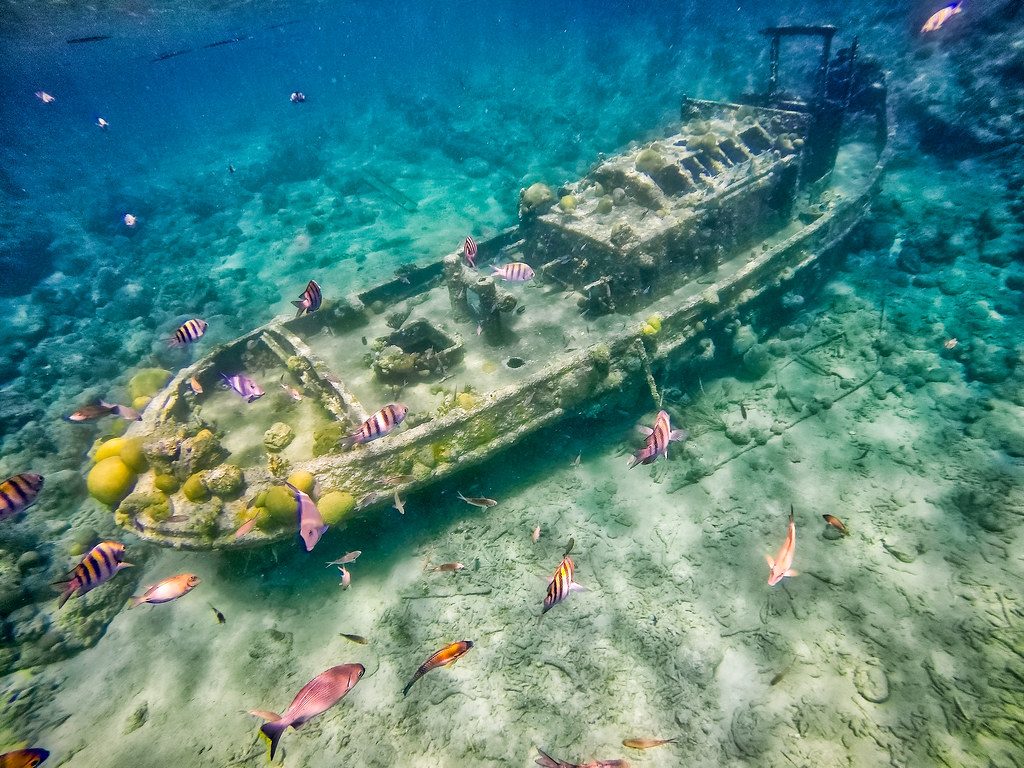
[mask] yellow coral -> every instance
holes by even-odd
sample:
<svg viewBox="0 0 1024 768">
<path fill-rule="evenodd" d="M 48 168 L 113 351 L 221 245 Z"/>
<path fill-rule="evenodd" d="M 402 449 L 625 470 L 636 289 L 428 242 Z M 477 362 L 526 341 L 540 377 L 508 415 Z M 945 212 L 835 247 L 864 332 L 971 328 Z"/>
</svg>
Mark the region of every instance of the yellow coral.
<svg viewBox="0 0 1024 768">
<path fill-rule="evenodd" d="M 472 410 L 476 404 L 476 398 L 471 394 L 467 392 L 462 392 L 457 395 L 456 400 L 456 405 L 466 411 Z"/>
<path fill-rule="evenodd" d="M 293 473 L 287 477 L 287 482 L 294 486 L 306 494 L 312 494 L 315 481 L 313 474 L 307 471 L 300 470 Z"/>
<path fill-rule="evenodd" d="M 654 336 L 659 332 L 650 324 L 645 321 L 640 328 L 644 336 Z"/>
<path fill-rule="evenodd" d="M 192 475 L 186 480 L 182 486 L 182 492 L 189 501 L 196 502 L 200 502 L 205 501 L 210 498 L 210 492 L 204 481 L 202 471 Z"/>
<path fill-rule="evenodd" d="M 129 468 L 120 457 L 115 455 L 104 458 L 95 465 L 87 476 L 87 487 L 90 494 L 99 501 L 109 506 L 114 506 L 128 494 L 135 482 L 135 476 Z"/>
<path fill-rule="evenodd" d="M 662 317 L 658 314 L 654 314 L 647 318 L 646 323 L 654 329 L 656 333 L 660 332 L 662 327 Z"/>
<path fill-rule="evenodd" d="M 167 382 L 172 375 L 169 371 L 158 368 L 148 368 L 138 371 L 130 380 L 128 386 L 130 395 L 134 402 L 136 398 L 155 395 Z"/>
<path fill-rule="evenodd" d="M 119 456 L 121 451 L 128 442 L 125 438 L 120 437 L 116 437 L 108 440 L 96 447 L 93 456 L 94 463 L 98 463 L 108 458 Z"/>
<path fill-rule="evenodd" d="M 132 407 L 141 413 L 148 405 L 151 401 L 152 397 L 143 395 L 145 396 L 140 396 L 133 399 Z"/>
<path fill-rule="evenodd" d="M 317 506 L 325 523 L 332 526 L 337 525 L 351 513 L 355 506 L 355 499 L 350 493 L 343 491 L 333 491 L 323 495 L 319 500 Z"/>
<path fill-rule="evenodd" d="M 142 445 L 142 440 L 138 438 L 122 438 L 123 442 L 120 450 L 118 454 L 124 463 L 136 474 L 143 472 L 148 468 L 148 462 L 143 452 Z"/>
</svg>

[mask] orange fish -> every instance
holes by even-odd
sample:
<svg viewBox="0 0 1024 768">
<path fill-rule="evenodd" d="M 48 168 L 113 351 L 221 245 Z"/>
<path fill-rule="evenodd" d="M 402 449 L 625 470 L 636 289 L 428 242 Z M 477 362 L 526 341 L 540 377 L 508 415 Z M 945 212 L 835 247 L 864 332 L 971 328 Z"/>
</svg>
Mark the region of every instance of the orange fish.
<svg viewBox="0 0 1024 768">
<path fill-rule="evenodd" d="M 676 742 L 678 738 L 662 739 L 638 738 L 636 739 L 627 739 L 622 742 L 623 746 L 634 749 L 642 750 Z"/>
<path fill-rule="evenodd" d="M 198 377 L 192 376 L 189 382 L 190 387 L 193 393 L 197 395 L 202 394 L 204 390 L 197 378 Z"/>
<path fill-rule="evenodd" d="M 836 529 L 844 536 L 849 535 L 848 530 L 843 522 L 838 518 L 829 514 L 823 514 L 822 516 L 826 523 Z"/>
<path fill-rule="evenodd" d="M 39 748 L 31 748 L 29 749 L 22 749 L 11 752 L 0 754 L 0 768 L 34 768 L 42 763 L 50 756 L 47 750 Z"/>
<path fill-rule="evenodd" d="M 936 12 L 926 21 L 921 30 L 922 33 L 937 31 L 953 16 L 960 13 L 963 5 L 962 0 L 952 3 Z"/>
<path fill-rule="evenodd" d="M 200 583 L 200 578 L 193 574 L 183 573 L 162 580 L 156 584 L 148 588 L 142 596 L 132 596 L 129 608 L 135 607 L 143 603 L 158 604 L 172 601 L 188 593 Z"/>
<path fill-rule="evenodd" d="M 575 566 L 571 557 L 566 554 L 549 582 L 543 604 L 541 616 L 563 600 L 573 591 L 581 591 L 586 589 L 574 581 Z"/>
<path fill-rule="evenodd" d="M 407 695 L 412 686 L 426 673 L 438 667 L 452 665 L 468 652 L 474 645 L 473 641 L 464 640 L 451 643 L 433 654 L 418 668 L 413 677 L 403 690 L 403 695 Z"/>
<path fill-rule="evenodd" d="M 768 585 L 773 586 L 777 584 L 785 577 L 792 577 L 799 574 L 792 566 L 795 553 L 795 526 L 793 509 L 791 504 L 791 512 L 789 518 L 786 539 L 774 559 L 769 555 L 765 556 L 770 569 L 768 580 Z"/>
<path fill-rule="evenodd" d="M 255 527 L 258 515 L 255 515 L 243 523 L 236 531 L 234 535 L 235 540 L 241 538 L 249 534 L 253 529 Z"/>
</svg>

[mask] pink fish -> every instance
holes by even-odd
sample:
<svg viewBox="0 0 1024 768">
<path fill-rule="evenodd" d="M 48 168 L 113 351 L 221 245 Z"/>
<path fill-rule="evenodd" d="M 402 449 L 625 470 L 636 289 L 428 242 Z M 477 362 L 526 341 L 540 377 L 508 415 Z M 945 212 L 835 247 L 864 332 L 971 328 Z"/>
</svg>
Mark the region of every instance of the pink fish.
<svg viewBox="0 0 1024 768">
<path fill-rule="evenodd" d="M 541 526 L 536 526 L 531 535 L 531 539 L 533 543 L 537 543 L 541 535 Z"/>
<path fill-rule="evenodd" d="M 229 377 L 226 374 L 220 373 L 221 378 L 227 386 L 244 399 L 250 404 L 264 395 L 265 391 L 251 378 L 244 374 L 237 374 Z"/>
<path fill-rule="evenodd" d="M 686 440 L 690 434 L 684 430 L 671 430 L 669 414 L 662 409 L 657 415 L 653 429 L 646 427 L 640 427 L 641 432 L 646 436 L 646 445 L 635 453 L 628 466 L 632 468 L 639 464 L 651 464 L 660 456 L 668 457 L 668 446 L 670 442 Z"/>
<path fill-rule="evenodd" d="M 288 708 L 280 718 L 261 726 L 260 731 L 270 742 L 270 758 L 274 758 L 281 735 L 290 726 L 296 729 L 313 718 L 323 713 L 343 698 L 359 681 L 365 670 L 362 664 L 355 663 L 336 666 L 325 671 L 304 686 L 298 693 Z"/>
<path fill-rule="evenodd" d="M 532 279 L 535 275 L 534 270 L 528 265 L 522 262 L 513 262 L 499 268 L 492 266 L 493 271 L 492 276 L 498 277 L 507 282 L 526 282 Z"/>
<path fill-rule="evenodd" d="M 137 217 L 130 213 L 125 213 L 123 217 L 123 221 L 126 226 L 130 228 L 135 227 L 138 221 Z"/>
<path fill-rule="evenodd" d="M 343 566 L 339 564 L 338 568 L 340 572 L 341 578 L 339 585 L 344 589 L 349 589 L 351 582 L 351 573 Z"/>
<path fill-rule="evenodd" d="M 300 535 L 304 543 L 307 552 L 312 551 L 322 535 L 328 528 L 315 504 L 309 496 L 291 484 L 286 482 L 287 487 L 293 492 L 297 505 L 297 512 L 300 531 Z"/>
<path fill-rule="evenodd" d="M 478 246 L 472 236 L 467 236 L 464 243 L 464 252 L 465 258 L 470 267 L 476 269 L 475 259 L 478 252 Z"/>
<path fill-rule="evenodd" d="M 773 586 L 777 584 L 785 577 L 792 577 L 798 575 L 798 571 L 792 568 L 795 551 L 795 527 L 793 506 L 790 513 L 786 537 L 782 546 L 774 559 L 769 555 L 765 556 L 770 569 L 768 580 L 768 585 Z"/>
<path fill-rule="evenodd" d="M 43 103 L 46 104 L 55 103 L 55 97 L 48 93 L 42 90 L 35 92 L 35 96 Z"/>
<path fill-rule="evenodd" d="M 535 761 L 537 765 L 543 768 L 629 768 L 629 764 L 626 760 L 620 759 L 595 761 L 579 764 L 572 763 L 554 758 L 538 748 L 539 757 Z"/>
<path fill-rule="evenodd" d="M 235 540 L 241 538 L 247 535 L 252 531 L 256 524 L 257 516 L 255 515 L 239 526 L 234 535 Z"/>
<path fill-rule="evenodd" d="M 349 447 L 353 445 L 369 442 L 387 435 L 396 427 L 403 422 L 408 413 L 408 407 L 400 403 L 390 403 L 375 413 L 363 423 L 357 431 L 341 441 L 342 447 Z"/>
</svg>

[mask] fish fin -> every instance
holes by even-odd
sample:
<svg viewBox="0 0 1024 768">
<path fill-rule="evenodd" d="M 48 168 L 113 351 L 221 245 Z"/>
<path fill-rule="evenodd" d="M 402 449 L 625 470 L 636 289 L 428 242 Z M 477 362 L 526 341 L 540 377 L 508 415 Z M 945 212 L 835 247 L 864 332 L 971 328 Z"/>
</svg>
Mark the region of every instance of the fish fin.
<svg viewBox="0 0 1024 768">
<path fill-rule="evenodd" d="M 670 441 L 683 441 L 687 440 L 689 436 L 689 432 L 684 429 L 673 430 L 670 434 Z"/>
<path fill-rule="evenodd" d="M 77 586 L 69 589 L 65 589 L 60 596 L 58 600 L 58 610 L 64 606 L 77 589 Z"/>
<path fill-rule="evenodd" d="M 279 741 L 283 732 L 287 729 L 288 725 L 280 720 L 266 723 L 260 728 L 261 734 L 269 741 L 270 759 L 273 760 L 276 753 Z"/>
<path fill-rule="evenodd" d="M 403 696 L 407 696 L 409 692 L 412 687 L 418 680 L 421 675 L 415 675 L 403 689 Z"/>
<path fill-rule="evenodd" d="M 641 425 L 637 427 L 639 432 L 643 437 L 648 437 L 653 434 L 654 430 L 652 428 L 645 426 Z"/>
<path fill-rule="evenodd" d="M 135 567 L 133 563 L 127 562 L 122 562 L 118 564 L 117 570 L 120 570 L 124 568 Z"/>
<path fill-rule="evenodd" d="M 627 469 L 631 469 L 638 465 L 641 462 L 637 456 L 630 457 L 629 463 Z"/>
<path fill-rule="evenodd" d="M 769 555 L 765 554 L 765 558 L 770 568 L 774 568 L 775 564 L 775 562 L 774 558 Z"/>
<path fill-rule="evenodd" d="M 787 577 L 794 577 L 799 575 L 800 573 L 798 570 L 791 568 L 786 571 L 783 575 Z"/>
<path fill-rule="evenodd" d="M 133 596 L 130 598 L 128 608 L 131 609 L 138 606 L 145 601 L 145 595 L 140 596 Z"/>
<path fill-rule="evenodd" d="M 588 588 L 574 581 L 570 586 L 570 591 L 575 591 L 586 592 L 590 590 Z"/>
<path fill-rule="evenodd" d="M 535 763 L 543 768 L 559 768 L 564 764 L 553 758 L 542 750 L 538 748 L 537 750 L 540 756 Z"/>
</svg>

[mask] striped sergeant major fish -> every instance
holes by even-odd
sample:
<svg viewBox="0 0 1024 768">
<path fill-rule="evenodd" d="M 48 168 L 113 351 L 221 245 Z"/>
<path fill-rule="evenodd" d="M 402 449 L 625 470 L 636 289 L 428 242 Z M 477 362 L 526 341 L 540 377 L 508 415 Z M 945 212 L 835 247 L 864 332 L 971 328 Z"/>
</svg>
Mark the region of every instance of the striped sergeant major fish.
<svg viewBox="0 0 1024 768">
<path fill-rule="evenodd" d="M 507 282 L 526 282 L 532 279 L 535 275 L 534 270 L 528 265 L 522 262 L 513 262 L 501 267 L 492 266 L 492 277 L 498 277 Z"/>
<path fill-rule="evenodd" d="M 465 258 L 470 267 L 476 269 L 475 259 L 478 252 L 478 247 L 476 242 L 472 236 L 467 236 L 464 243 L 464 252 Z"/>
<path fill-rule="evenodd" d="M 669 414 L 663 410 L 657 414 L 653 429 L 646 427 L 640 427 L 641 432 L 646 436 L 645 446 L 635 453 L 628 466 L 630 469 L 639 464 L 651 464 L 660 456 L 668 457 L 668 447 L 670 442 L 686 440 L 690 434 L 685 430 L 671 430 Z"/>
<path fill-rule="evenodd" d="M 122 543 L 114 541 L 105 541 L 98 544 L 90 550 L 79 564 L 69 575 L 67 582 L 56 582 L 65 586 L 58 602 L 58 608 L 61 608 L 76 591 L 80 597 L 109 580 L 121 570 L 133 565 L 123 561 L 125 548 Z"/>
<path fill-rule="evenodd" d="M 343 448 L 372 441 L 387 435 L 397 426 L 403 422 L 408 413 L 408 408 L 402 403 L 391 403 L 386 405 L 365 421 L 356 432 L 342 440 L 341 444 Z"/>
<path fill-rule="evenodd" d="M 296 317 L 312 313 L 319 309 L 322 303 L 322 292 L 318 283 L 314 280 L 310 280 L 298 300 L 290 302 L 298 309 Z"/>
<path fill-rule="evenodd" d="M 204 335 L 208 327 L 207 322 L 201 319 L 193 318 L 182 324 L 175 332 L 169 342 L 170 347 L 183 347 L 195 342 Z"/>
<path fill-rule="evenodd" d="M 270 756 L 273 761 L 282 733 L 290 726 L 296 729 L 313 718 L 323 713 L 339 701 L 359 682 L 365 670 L 362 664 L 355 663 L 336 666 L 321 673 L 300 690 L 286 711 L 279 718 L 275 713 L 253 710 L 260 717 L 273 715 L 273 719 L 262 726 L 259 731 L 270 741 Z"/>
<path fill-rule="evenodd" d="M 553 607 L 564 600 L 573 591 L 581 591 L 586 589 L 574 581 L 575 566 L 571 557 L 566 554 L 548 584 L 547 590 L 543 604 L 542 616 Z"/>
<path fill-rule="evenodd" d="M 8 478 L 0 486 L 0 521 L 14 517 L 25 510 L 34 503 L 43 486 L 44 480 L 43 476 L 32 473 L 21 473 Z"/>
<path fill-rule="evenodd" d="M 436 668 L 444 666 L 451 666 L 469 651 L 475 644 L 469 640 L 462 640 L 451 643 L 433 654 L 418 668 L 412 678 L 403 690 L 403 695 L 407 696 L 413 685 L 428 672 Z"/>
<path fill-rule="evenodd" d="M 48 759 L 50 753 L 46 750 L 41 748 L 28 748 L 0 754 L 0 768 L 35 768 Z"/>
</svg>

